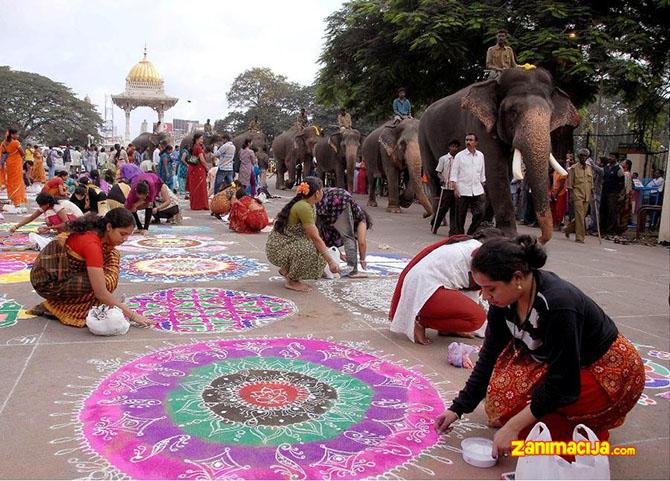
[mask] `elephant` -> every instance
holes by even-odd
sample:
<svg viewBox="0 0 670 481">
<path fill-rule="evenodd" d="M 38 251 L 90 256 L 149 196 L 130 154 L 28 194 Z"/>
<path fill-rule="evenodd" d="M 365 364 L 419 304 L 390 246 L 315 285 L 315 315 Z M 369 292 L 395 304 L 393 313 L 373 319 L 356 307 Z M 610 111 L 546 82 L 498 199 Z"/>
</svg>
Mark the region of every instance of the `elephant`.
<svg viewBox="0 0 670 481">
<path fill-rule="evenodd" d="M 160 145 L 166 145 L 172 143 L 172 136 L 167 132 L 156 133 L 144 132 L 134 139 L 132 142 L 138 152 L 143 152 L 146 148 L 151 153 L 154 149 Z"/>
<path fill-rule="evenodd" d="M 194 136 L 198 133 L 204 135 L 204 131 L 197 131 L 192 133 L 185 136 L 182 140 L 179 146 L 180 150 L 184 148 L 190 149 L 193 144 L 193 140 Z M 216 144 L 220 145 L 222 141 L 221 135 L 217 133 L 214 133 L 205 138 L 204 143 L 204 148 L 212 147 Z"/>
<path fill-rule="evenodd" d="M 326 173 L 334 172 L 336 176 L 336 187 L 345 188 L 350 192 L 354 192 L 354 187 L 353 182 L 356 162 L 358 161 L 362 139 L 361 133 L 355 129 L 346 129 L 333 134 L 328 137 L 321 137 L 317 143 L 314 151 L 317 165 L 317 175 L 323 179 Z"/>
<path fill-rule="evenodd" d="M 420 120 L 419 137 L 424 168 L 431 177 L 431 187 L 434 192 L 439 192 L 439 180 L 435 172 L 438 159 L 448 151 L 448 144 L 452 139 L 463 140 L 468 133 L 477 134 L 478 148 L 485 156 L 486 187 L 491 199 L 495 214 L 496 226 L 511 236 L 517 232 L 510 190 L 510 167 L 515 179 L 523 178 L 521 163 L 525 164 L 533 201 L 541 231 L 540 242 L 545 243 L 551 239 L 553 227 L 548 198 L 548 165 L 561 174 L 567 174 L 551 153 L 551 132 L 563 126 L 578 127 L 580 119 L 576 109 L 567 94 L 555 86 L 551 74 L 543 68 L 519 68 L 506 69 L 497 78 L 473 84 L 435 102 L 428 107 Z"/>
<path fill-rule="evenodd" d="M 284 190 L 293 186 L 296 179 L 296 165 L 301 162 L 303 166 L 303 176 L 311 176 L 313 152 L 318 140 L 321 136 L 321 130 L 316 126 L 309 126 L 302 129 L 296 127 L 292 127 L 275 138 L 272 144 L 272 149 L 277 169 L 276 188 Z M 285 185 L 284 175 L 288 170 L 288 186 Z"/>
<path fill-rule="evenodd" d="M 387 211 L 395 213 L 401 213 L 400 207 L 408 208 L 416 197 L 425 209 L 424 218 L 433 215 L 433 207 L 422 187 L 421 171 L 422 161 L 418 139 L 419 120 L 408 118 L 396 123 L 388 123 L 376 129 L 366 138 L 362 148 L 364 161 L 366 166 L 369 189 L 369 198 L 368 205 L 377 206 L 374 179 L 385 175 L 388 181 L 389 197 Z M 406 168 L 410 177 L 404 192 L 400 193 L 400 177 Z"/>
</svg>

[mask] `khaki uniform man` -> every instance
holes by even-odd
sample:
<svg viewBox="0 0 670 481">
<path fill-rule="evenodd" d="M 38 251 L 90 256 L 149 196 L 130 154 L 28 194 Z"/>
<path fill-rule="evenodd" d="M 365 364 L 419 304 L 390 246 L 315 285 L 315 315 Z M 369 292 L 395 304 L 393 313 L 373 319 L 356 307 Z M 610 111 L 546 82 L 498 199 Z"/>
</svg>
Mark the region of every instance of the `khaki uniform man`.
<svg viewBox="0 0 670 481">
<path fill-rule="evenodd" d="M 343 107 L 337 117 L 338 125 L 341 131 L 352 128 L 352 119 L 350 114 L 346 111 Z"/>
<path fill-rule="evenodd" d="M 494 77 L 504 70 L 517 67 L 513 50 L 506 43 L 507 36 L 506 31 L 500 30 L 497 35 L 497 44 L 491 47 L 487 50 L 486 61 L 486 69 L 491 70 Z"/>
<path fill-rule="evenodd" d="M 568 178 L 568 187 L 571 199 L 573 203 L 574 216 L 574 220 L 565 228 L 564 232 L 567 238 L 574 231 L 577 243 L 584 243 L 586 233 L 585 222 L 586 213 L 592 196 L 593 184 L 593 171 L 590 165 L 585 162 L 590 154 L 587 149 L 581 149 L 578 153 L 579 162 L 569 169 Z"/>
</svg>

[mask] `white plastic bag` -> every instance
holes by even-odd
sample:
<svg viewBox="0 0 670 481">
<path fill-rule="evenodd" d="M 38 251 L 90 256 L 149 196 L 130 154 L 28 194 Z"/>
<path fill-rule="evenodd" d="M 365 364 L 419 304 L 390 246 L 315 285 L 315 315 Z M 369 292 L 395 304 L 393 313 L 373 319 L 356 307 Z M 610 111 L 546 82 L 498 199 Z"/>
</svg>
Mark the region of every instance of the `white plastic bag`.
<svg viewBox="0 0 670 481">
<path fill-rule="evenodd" d="M 336 264 L 340 265 L 340 252 L 338 248 L 333 246 L 328 248 L 327 252 L 329 256 Z M 324 270 L 324 277 L 329 279 L 333 279 L 340 278 L 340 275 L 337 273 L 333 273 L 330 269 L 327 263 Z"/>
<path fill-rule="evenodd" d="M 110 307 L 105 305 L 101 305 L 92 308 L 89 312 L 86 319 L 86 324 L 92 334 L 103 336 L 113 336 L 126 334 L 129 330 L 130 324 L 126 319 L 122 311 L 117 307 Z"/>
<path fill-rule="evenodd" d="M 575 462 L 571 463 L 556 455 L 542 455 L 540 456 L 528 456 L 520 457 L 517 463 L 515 479 L 520 480 L 540 479 L 573 480 L 579 479 L 596 480 L 610 480 L 609 459 L 605 456 L 600 455 L 594 456 L 575 456 Z M 551 441 L 551 435 L 546 425 L 539 421 L 532 429 L 528 435 L 525 441 L 538 441 L 542 442 Z M 599 440 L 594 432 L 583 424 L 579 424 L 573 429 L 573 441 L 588 441 L 592 443 Z M 579 433 L 580 428 L 589 436 L 585 437 Z"/>
</svg>

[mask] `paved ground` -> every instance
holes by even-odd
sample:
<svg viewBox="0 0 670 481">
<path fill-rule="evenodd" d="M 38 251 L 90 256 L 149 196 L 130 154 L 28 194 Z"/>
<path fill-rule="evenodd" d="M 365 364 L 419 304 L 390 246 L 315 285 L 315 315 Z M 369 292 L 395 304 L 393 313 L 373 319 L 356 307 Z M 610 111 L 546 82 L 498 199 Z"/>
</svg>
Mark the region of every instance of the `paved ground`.
<svg viewBox="0 0 670 481">
<path fill-rule="evenodd" d="M 391 334 L 384 320 L 394 279 L 385 277 L 368 280 L 320 281 L 309 295 L 286 291 L 272 266 L 257 275 L 234 280 L 220 280 L 197 283 L 199 287 L 221 287 L 291 299 L 299 313 L 273 323 L 235 333 L 194 334 L 180 335 L 170 332 L 133 328 L 125 337 L 97 338 L 84 329 L 67 328 L 56 321 L 39 318 L 21 319 L 14 325 L 0 329 L 0 434 L 0 477 L 9 479 L 98 477 L 116 475 L 107 463 L 121 443 L 124 433 L 138 433 L 138 425 L 129 420 L 110 436 L 108 451 L 95 455 L 89 447 L 90 431 L 83 427 L 82 402 L 95 390 L 99 382 L 136 357 L 179 344 L 213 340 L 284 337 L 325 339 L 350 345 L 421 374 L 433 384 L 447 402 L 465 381 L 469 372 L 447 365 L 446 354 L 451 338 L 437 338 L 431 346 L 414 345 L 402 336 Z M 611 459 L 612 478 L 670 478 L 669 430 L 670 378 L 668 369 L 670 345 L 668 304 L 669 250 L 659 247 L 623 246 L 590 238 L 581 246 L 558 235 L 549 245 L 549 268 L 571 281 L 594 298 L 612 316 L 623 333 L 636 344 L 649 365 L 648 389 L 623 426 L 612 433 L 614 444 L 637 446 L 638 457 Z M 498 479 L 501 473 L 514 470 L 514 463 L 509 459 L 490 469 L 476 469 L 464 463 L 459 452 L 462 437 L 481 436 L 492 438 L 493 431 L 486 428 L 482 407 L 461 422 L 460 427 L 427 453 L 391 471 L 388 476 L 411 479 L 486 478 Z M 370 210 L 376 222 L 370 236 L 369 252 L 411 256 L 438 238 L 431 235 L 417 205 L 400 215 L 387 214 L 382 207 Z M 266 235 L 236 235 L 207 214 L 186 212 L 186 225 L 212 228 L 190 233 L 228 242 L 223 253 L 266 262 L 264 247 Z M 39 300 L 27 282 L 0 284 L 0 293 L 28 308 Z M 130 296 L 171 287 L 194 285 L 183 282 L 167 285 L 151 281 L 133 282 L 122 279 L 117 294 Z M 150 455 L 172 452 L 178 455 L 179 445 L 155 444 Z M 287 199 L 274 199 L 268 206 L 272 217 Z M 216 475 L 217 463 L 210 464 L 206 475 Z M 283 466 L 298 469 L 284 458 L 276 460 Z"/>
</svg>

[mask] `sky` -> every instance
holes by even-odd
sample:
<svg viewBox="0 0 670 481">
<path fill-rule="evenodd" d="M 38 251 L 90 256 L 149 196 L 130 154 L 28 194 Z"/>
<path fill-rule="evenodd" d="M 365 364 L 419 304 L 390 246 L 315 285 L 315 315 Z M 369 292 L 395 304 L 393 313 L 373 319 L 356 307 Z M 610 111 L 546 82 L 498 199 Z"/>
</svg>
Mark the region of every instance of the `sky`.
<svg viewBox="0 0 670 481">
<path fill-rule="evenodd" d="M 104 118 L 105 95 L 122 93 L 125 88 L 125 77 L 133 66 L 142 59 L 145 41 L 149 59 L 164 77 L 166 94 L 180 99 L 176 106 L 166 112 L 165 119 L 168 123 L 174 118 L 204 121 L 224 118 L 228 112 L 226 94 L 236 76 L 252 67 L 267 67 L 295 82 L 305 85 L 312 83 L 319 69 L 318 58 L 322 49 L 326 17 L 341 7 L 343 0 L 211 0 L 153 0 L 0 0 L 0 46 L 0 65 L 9 65 L 12 69 L 37 73 L 69 86 L 80 99 L 88 95 Z M 131 112 L 131 138 L 138 134 L 142 121 L 155 122 L 158 116 L 150 108 L 138 108 Z M 123 135 L 125 127 L 124 111 L 114 106 L 114 121 L 118 135 Z"/>
</svg>

